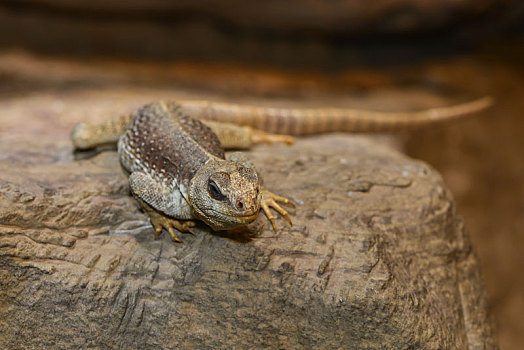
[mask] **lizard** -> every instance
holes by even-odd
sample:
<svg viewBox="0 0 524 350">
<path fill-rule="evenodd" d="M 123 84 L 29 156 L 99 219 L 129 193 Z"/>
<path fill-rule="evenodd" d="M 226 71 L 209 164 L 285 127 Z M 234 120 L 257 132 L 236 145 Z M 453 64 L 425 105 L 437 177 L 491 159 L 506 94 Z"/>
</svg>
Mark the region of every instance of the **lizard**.
<svg viewBox="0 0 524 350">
<path fill-rule="evenodd" d="M 224 149 L 247 149 L 255 144 L 279 142 L 293 144 L 294 136 L 339 131 L 350 132 L 367 131 L 386 131 L 407 129 L 454 120 L 485 109 L 493 103 L 489 96 L 466 103 L 412 112 L 394 113 L 332 108 L 306 109 L 268 108 L 202 100 L 171 102 L 155 102 L 143 106 L 134 113 L 107 120 L 100 124 L 78 124 L 73 130 L 71 136 L 74 147 L 80 150 L 92 148 L 111 143 L 117 143 L 120 163 L 128 174 L 131 192 L 144 212 L 148 215 L 155 231 L 156 239 L 165 228 L 174 242 L 182 242 L 177 232 L 192 233 L 197 220 L 202 221 L 214 230 L 225 230 L 248 224 L 255 220 L 262 209 L 277 234 L 276 221 L 271 209 L 276 210 L 291 226 L 292 222 L 288 213 L 279 203 L 295 207 L 291 201 L 266 189 L 258 172 L 252 163 L 240 153 L 234 153 L 226 159 Z"/>
</svg>

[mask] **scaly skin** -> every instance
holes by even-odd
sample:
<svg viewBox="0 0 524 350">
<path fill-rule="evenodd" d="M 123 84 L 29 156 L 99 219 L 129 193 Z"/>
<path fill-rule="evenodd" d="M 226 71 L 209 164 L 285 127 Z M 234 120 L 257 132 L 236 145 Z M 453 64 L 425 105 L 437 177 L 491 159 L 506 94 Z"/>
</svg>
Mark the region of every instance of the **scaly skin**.
<svg viewBox="0 0 524 350">
<path fill-rule="evenodd" d="M 163 229 L 167 230 L 174 242 L 181 242 L 175 230 L 191 233 L 195 220 L 201 220 L 215 230 L 224 230 L 247 224 L 255 220 L 261 208 L 277 233 L 276 221 L 271 209 L 275 210 L 291 225 L 291 220 L 286 210 L 278 202 L 293 206 L 288 199 L 272 193 L 265 189 L 255 167 L 245 158 L 234 156 L 226 161 L 223 148 L 248 148 L 257 143 L 283 142 L 289 144 L 294 143 L 294 137 L 285 134 L 300 135 L 336 131 L 371 131 L 403 129 L 452 120 L 487 108 L 492 102 L 489 97 L 463 104 L 407 113 L 387 113 L 330 108 L 316 109 L 289 109 L 256 107 L 205 101 L 182 101 L 178 103 L 153 103 L 140 108 L 135 114 L 122 116 L 98 125 L 79 124 L 72 132 L 72 141 L 77 149 L 86 149 L 118 141 L 118 149 L 122 165 L 130 174 L 129 180 L 132 193 L 150 218 L 157 237 Z M 188 117 L 187 113 L 204 121 Z"/>
<path fill-rule="evenodd" d="M 139 109 L 118 142 L 118 150 L 123 167 L 130 173 L 129 181 L 132 194 L 137 199 L 145 213 L 149 216 L 157 237 L 163 229 L 167 230 L 174 242 L 182 242 L 176 231 L 193 233 L 194 220 L 201 220 L 215 230 L 225 230 L 248 224 L 256 219 L 260 210 L 264 211 L 276 232 L 275 219 L 269 208 L 275 209 L 279 213 L 291 224 L 288 213 L 277 202 L 291 204 L 288 199 L 276 195 L 265 189 L 255 168 L 249 161 L 238 158 L 226 159 L 218 136 L 205 124 L 184 114 L 179 105 L 160 102 L 147 105 Z M 104 124 L 111 131 L 103 133 L 103 128 L 93 128 L 97 131 L 89 135 L 82 135 L 82 140 L 101 139 L 106 143 L 108 139 L 107 135 L 113 135 L 118 133 L 116 129 L 125 124 L 124 117 L 118 122 Z M 246 128 L 235 126 L 232 131 L 226 126 L 214 125 L 229 144 L 234 146 L 234 140 L 245 142 L 244 138 L 234 136 Z M 81 126 L 76 128 L 73 137 L 77 146 L 80 132 L 86 132 L 90 127 Z M 273 136 L 264 133 L 262 137 L 263 141 L 271 141 Z M 286 139 L 275 135 L 276 141 Z M 260 139 L 260 134 L 254 133 Z"/>
</svg>

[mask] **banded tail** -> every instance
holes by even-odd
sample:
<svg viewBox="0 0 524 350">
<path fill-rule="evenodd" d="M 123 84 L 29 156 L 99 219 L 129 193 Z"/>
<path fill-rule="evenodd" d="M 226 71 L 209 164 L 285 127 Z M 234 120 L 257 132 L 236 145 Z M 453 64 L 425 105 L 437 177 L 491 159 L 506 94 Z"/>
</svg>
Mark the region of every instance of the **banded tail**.
<svg viewBox="0 0 524 350">
<path fill-rule="evenodd" d="M 294 135 L 302 135 L 333 132 L 364 132 L 393 131 L 417 128 L 425 125 L 438 124 L 458 119 L 464 116 L 484 110 L 493 104 L 493 98 L 485 97 L 473 101 L 452 106 L 441 107 L 411 112 L 384 112 L 339 108 L 296 109 L 292 108 L 273 108 L 207 101 L 180 101 L 181 105 L 188 115 L 199 119 L 230 123 L 240 125 L 248 126 L 271 133 Z"/>
</svg>

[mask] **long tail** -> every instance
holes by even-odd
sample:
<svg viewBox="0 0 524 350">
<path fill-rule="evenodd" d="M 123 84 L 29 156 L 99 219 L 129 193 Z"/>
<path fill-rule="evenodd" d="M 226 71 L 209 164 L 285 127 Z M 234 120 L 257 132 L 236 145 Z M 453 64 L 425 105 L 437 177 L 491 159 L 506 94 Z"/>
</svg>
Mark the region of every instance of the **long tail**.
<svg viewBox="0 0 524 350">
<path fill-rule="evenodd" d="M 491 97 L 485 97 L 473 101 L 452 106 L 434 108 L 420 111 L 408 112 L 384 112 L 337 108 L 300 109 L 284 108 L 273 108 L 207 101 L 183 101 L 179 102 L 188 115 L 201 119 L 230 123 L 249 126 L 272 133 L 295 135 L 302 135 L 340 131 L 345 132 L 361 132 L 392 131 L 416 128 L 431 124 L 439 124 L 461 118 L 466 115 L 472 114 L 483 110 L 492 105 L 493 101 Z"/>
<path fill-rule="evenodd" d="M 100 124 L 88 124 L 82 123 L 77 125 L 73 130 L 71 136 L 72 142 L 76 149 L 88 149 L 107 144 L 113 144 L 117 143 L 120 137 L 127 129 L 134 115 L 135 114 L 130 114 L 126 115 L 123 115 L 116 118 L 110 119 Z"/>
</svg>

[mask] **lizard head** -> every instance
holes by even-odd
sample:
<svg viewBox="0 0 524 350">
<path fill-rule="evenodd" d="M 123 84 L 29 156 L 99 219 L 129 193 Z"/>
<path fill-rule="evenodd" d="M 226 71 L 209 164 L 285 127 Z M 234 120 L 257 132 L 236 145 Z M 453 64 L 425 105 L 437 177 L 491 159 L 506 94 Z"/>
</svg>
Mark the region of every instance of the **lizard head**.
<svg viewBox="0 0 524 350">
<path fill-rule="evenodd" d="M 214 230 L 223 230 L 250 223 L 255 220 L 260 209 L 261 181 L 256 171 L 240 162 L 225 160 L 211 161 L 202 166 L 192 179 L 189 185 L 188 196 L 196 215 Z"/>
</svg>

